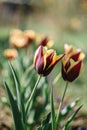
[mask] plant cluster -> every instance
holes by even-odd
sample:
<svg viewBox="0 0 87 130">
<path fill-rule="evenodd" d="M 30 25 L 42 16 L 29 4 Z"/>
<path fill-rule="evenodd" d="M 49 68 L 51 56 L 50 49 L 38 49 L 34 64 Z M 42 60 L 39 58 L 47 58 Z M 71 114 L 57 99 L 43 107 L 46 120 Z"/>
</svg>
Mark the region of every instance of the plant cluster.
<svg viewBox="0 0 87 130">
<path fill-rule="evenodd" d="M 15 130 L 33 130 L 35 126 L 36 130 L 67 130 L 71 130 L 72 128 L 70 124 L 74 119 L 76 115 L 82 106 L 82 105 L 77 108 L 76 110 L 72 111 L 73 109 L 77 104 L 79 100 L 80 99 L 77 99 L 70 104 L 65 106 L 66 107 L 62 108 L 64 100 L 65 95 L 68 88 L 68 84 L 74 81 L 79 75 L 81 71 L 83 64 L 83 59 L 85 58 L 85 54 L 83 53 L 81 49 L 77 49 L 71 45 L 65 44 L 64 47 L 64 53 L 62 54 L 57 54 L 56 50 L 52 49 L 53 41 L 51 38 L 38 35 L 32 30 L 27 30 L 23 31 L 16 29 L 11 32 L 9 40 L 10 45 L 10 49 L 6 49 L 4 52 L 4 55 L 7 59 L 3 66 L 4 66 L 2 77 L 3 77 L 4 85 L 9 99 L 13 117 L 14 121 Z M 48 75 L 50 74 L 53 69 L 61 60 L 61 75 L 66 84 L 64 90 L 62 97 L 59 103 L 58 110 L 55 107 L 54 96 L 53 91 L 54 87 L 54 83 L 55 82 L 51 81 L 52 84 L 51 87 L 48 87 L 50 78 L 48 80 Z M 51 108 L 47 110 L 48 106 L 49 107 Z M 9 63 L 7 63 L 7 60 L 9 60 Z"/>
</svg>

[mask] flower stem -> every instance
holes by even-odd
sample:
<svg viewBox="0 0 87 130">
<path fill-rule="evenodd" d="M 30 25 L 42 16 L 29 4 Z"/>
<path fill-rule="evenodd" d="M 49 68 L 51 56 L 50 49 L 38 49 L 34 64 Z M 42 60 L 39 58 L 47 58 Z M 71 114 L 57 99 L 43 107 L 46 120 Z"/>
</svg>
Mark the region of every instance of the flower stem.
<svg viewBox="0 0 87 130">
<path fill-rule="evenodd" d="M 51 104 L 51 112 L 52 124 L 52 130 L 56 130 L 55 127 L 56 127 L 56 123 L 55 112 L 54 106 L 53 95 L 53 87 L 52 85 L 51 90 L 50 102 Z"/>
<path fill-rule="evenodd" d="M 29 106 L 33 97 L 37 87 L 41 78 L 41 76 L 39 76 L 35 85 L 33 89 L 29 99 L 27 105 L 26 110 L 26 114 L 28 112 Z"/>
<path fill-rule="evenodd" d="M 56 121 L 56 126 L 59 125 L 59 121 L 60 115 L 61 110 L 64 99 L 68 85 L 68 82 L 66 82 L 66 83 L 63 95 L 61 101 L 59 105 L 57 116 Z"/>
</svg>

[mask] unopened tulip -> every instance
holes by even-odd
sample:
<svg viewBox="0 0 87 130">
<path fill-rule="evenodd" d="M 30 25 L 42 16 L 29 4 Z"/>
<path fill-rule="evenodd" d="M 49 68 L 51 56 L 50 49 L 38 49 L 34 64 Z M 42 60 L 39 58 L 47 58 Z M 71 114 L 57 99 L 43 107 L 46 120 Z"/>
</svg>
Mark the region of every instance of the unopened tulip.
<svg viewBox="0 0 87 130">
<path fill-rule="evenodd" d="M 51 48 L 52 47 L 54 43 L 53 40 L 48 38 L 49 37 L 43 37 L 45 38 L 41 39 L 40 45 L 45 46 L 47 46 L 47 48 Z"/>
<path fill-rule="evenodd" d="M 47 47 L 39 46 L 37 50 L 36 51 L 34 58 L 34 66 L 37 73 L 41 75 L 46 76 L 50 73 L 56 64 L 62 59 L 63 55 L 61 54 L 62 55 L 57 55 L 55 51 L 52 49 L 47 49 Z"/>
<path fill-rule="evenodd" d="M 84 57 L 85 57 L 84 53 L 82 53 L 81 49 L 77 49 L 72 46 L 70 46 L 66 44 L 65 44 L 64 48 L 65 52 L 65 55 L 62 60 L 62 76 L 64 80 L 72 82 L 74 80 L 78 77 L 81 71 L 82 66 Z"/>
</svg>

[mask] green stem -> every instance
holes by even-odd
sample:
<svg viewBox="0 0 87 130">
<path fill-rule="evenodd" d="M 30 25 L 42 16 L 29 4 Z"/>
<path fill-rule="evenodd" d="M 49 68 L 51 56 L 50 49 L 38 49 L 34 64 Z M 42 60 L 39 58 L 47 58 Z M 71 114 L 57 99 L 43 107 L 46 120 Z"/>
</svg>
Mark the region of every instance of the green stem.
<svg viewBox="0 0 87 130">
<path fill-rule="evenodd" d="M 35 85 L 33 89 L 29 99 L 27 104 L 26 111 L 26 115 L 28 113 L 28 109 L 30 104 L 35 92 L 41 78 L 41 76 L 39 76 Z"/>
<path fill-rule="evenodd" d="M 56 127 L 59 123 L 60 114 L 62 106 L 66 92 L 68 86 L 68 82 L 66 82 L 66 84 L 63 95 L 61 101 L 59 105 L 57 116 L 56 121 Z"/>
<path fill-rule="evenodd" d="M 55 118 L 56 120 L 55 115 L 54 103 L 53 98 L 53 85 L 51 88 L 51 94 L 50 98 L 51 106 L 51 112 L 52 124 L 52 130 L 57 130 L 55 129 L 56 127 L 56 122 Z"/>
</svg>

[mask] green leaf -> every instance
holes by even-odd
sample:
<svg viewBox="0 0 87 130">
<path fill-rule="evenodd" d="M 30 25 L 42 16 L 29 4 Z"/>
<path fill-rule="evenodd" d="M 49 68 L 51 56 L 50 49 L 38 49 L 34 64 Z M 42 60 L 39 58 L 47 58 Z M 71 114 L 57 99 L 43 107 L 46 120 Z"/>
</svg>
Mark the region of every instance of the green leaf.
<svg viewBox="0 0 87 130">
<path fill-rule="evenodd" d="M 21 118 L 21 115 L 18 108 L 17 103 L 14 99 L 12 94 L 11 93 L 9 88 L 6 82 L 5 81 L 5 86 L 8 96 L 10 103 L 12 111 L 13 119 L 14 119 L 15 129 L 18 130 L 24 130 L 23 125 Z"/>
<path fill-rule="evenodd" d="M 31 101 L 32 101 L 35 94 L 36 90 L 41 78 L 41 75 L 39 75 L 37 80 L 34 86 L 30 96 L 28 101 L 26 105 L 26 115 L 28 115 L 31 103 Z"/>
<path fill-rule="evenodd" d="M 18 78 L 14 69 L 10 62 L 9 63 L 9 64 L 13 78 L 15 85 L 16 89 L 17 99 L 19 111 L 21 111 L 21 103 L 20 90 L 20 84 Z"/>
<path fill-rule="evenodd" d="M 51 113 L 48 113 L 48 115 L 46 117 L 42 122 L 42 126 L 43 126 L 50 122 L 51 117 Z"/>
<path fill-rule="evenodd" d="M 39 130 L 51 130 L 52 129 L 51 124 L 51 113 L 48 113 L 48 114 L 44 120 L 42 122 L 40 127 L 36 129 Z"/>
<path fill-rule="evenodd" d="M 42 130 L 42 127 L 38 127 L 40 128 L 37 128 L 37 130 Z"/>
<path fill-rule="evenodd" d="M 63 117 L 66 117 L 66 114 L 67 116 L 69 112 L 76 106 L 80 99 L 79 98 L 77 99 L 68 105 L 64 107 L 61 111 L 60 116 L 60 121 L 65 118 Z"/>
<path fill-rule="evenodd" d="M 52 130 L 55 130 L 56 124 L 55 111 L 54 107 L 53 94 L 53 87 L 52 85 L 51 92 L 51 97 L 50 98 L 51 102 L 50 100 L 51 104 L 51 112 L 52 124 Z"/>
<path fill-rule="evenodd" d="M 82 107 L 82 104 L 73 114 L 69 117 L 63 129 L 63 130 L 67 130 L 67 129 L 69 125 L 73 120 L 78 112 Z"/>
<path fill-rule="evenodd" d="M 13 78 L 13 80 L 15 84 L 15 86 L 14 86 L 16 90 L 16 95 L 17 93 L 16 97 L 17 95 L 17 102 L 18 108 L 20 112 L 22 115 L 23 120 L 25 123 L 25 113 L 23 101 L 20 90 L 20 85 L 19 80 L 13 67 L 9 61 L 9 64 Z"/>
<path fill-rule="evenodd" d="M 42 130 L 51 130 L 51 123 L 50 123 L 46 124 L 46 125 L 42 127 Z"/>
</svg>

